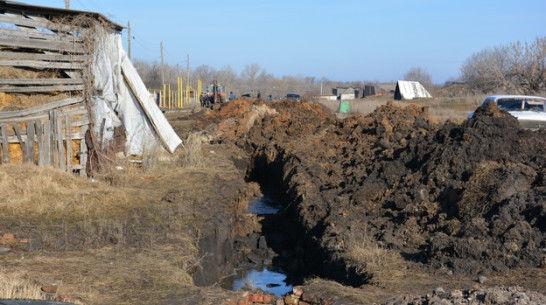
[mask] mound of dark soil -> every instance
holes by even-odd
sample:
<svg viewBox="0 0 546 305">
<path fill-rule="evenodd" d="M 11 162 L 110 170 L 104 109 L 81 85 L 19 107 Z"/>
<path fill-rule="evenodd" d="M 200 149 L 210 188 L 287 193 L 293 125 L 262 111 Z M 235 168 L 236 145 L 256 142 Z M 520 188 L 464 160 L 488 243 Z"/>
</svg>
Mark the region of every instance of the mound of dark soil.
<svg viewBox="0 0 546 305">
<path fill-rule="evenodd" d="M 312 253 L 307 262 L 314 272 L 357 285 L 367 282 L 372 275 L 362 266 L 355 266 L 346 254 L 356 242 L 370 236 L 382 247 L 396 250 L 409 260 L 437 268 L 448 268 L 456 272 L 475 273 L 504 270 L 517 267 L 537 267 L 544 263 L 546 244 L 546 131 L 523 130 L 515 118 L 491 105 L 487 105 L 477 110 L 473 118 L 460 125 L 450 122 L 441 126 L 430 117 L 426 107 L 411 106 L 402 108 L 389 103 L 367 116 L 353 116 L 341 121 L 317 104 L 283 102 L 260 105 L 276 110 L 256 117 L 250 125 L 237 123 L 223 126 L 249 126 L 248 132 L 222 133 L 219 141 L 233 141 L 248 150 L 255 160 L 248 176 L 263 183 L 278 185 L 283 191 L 289 204 L 284 211 L 285 218 L 292 220 L 293 234 L 303 241 L 305 251 Z M 245 117 L 251 107 L 231 105 L 233 115 L 227 117 L 222 107 L 213 118 L 220 127 L 222 120 L 238 120 Z"/>
</svg>

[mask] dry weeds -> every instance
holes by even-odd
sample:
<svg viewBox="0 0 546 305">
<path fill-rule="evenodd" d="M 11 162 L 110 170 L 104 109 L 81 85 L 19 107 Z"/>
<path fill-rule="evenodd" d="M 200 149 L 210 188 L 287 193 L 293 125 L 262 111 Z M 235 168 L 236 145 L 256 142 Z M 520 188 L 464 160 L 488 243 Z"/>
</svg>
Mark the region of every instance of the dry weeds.
<svg viewBox="0 0 546 305">
<path fill-rule="evenodd" d="M 349 260 L 357 267 L 359 272 L 367 274 L 370 278 L 370 284 L 383 287 L 406 276 L 407 264 L 399 253 L 395 251 L 381 247 L 374 238 L 364 233 L 364 238 L 357 238 L 353 235 L 348 238 L 348 248 L 346 254 Z M 361 231 L 366 233 L 366 230 Z"/>
<path fill-rule="evenodd" d="M 143 158 L 143 166 L 136 166 L 127 159 L 113 160 L 110 167 L 92 179 L 82 178 L 48 167 L 38 167 L 31 164 L 0 164 L 0 237 L 7 233 L 13 234 L 14 240 L 9 243 L 3 243 L 1 247 L 11 249 L 0 257 L 0 262 L 9 272 L 0 275 L 14 283 L 26 283 L 27 279 L 52 278 L 63 282 L 63 291 L 73 302 L 81 304 L 136 304 L 160 299 L 173 292 L 192 285 L 190 274 L 199 265 L 197 242 L 199 235 L 198 218 L 202 217 L 199 211 L 202 201 L 206 201 L 214 180 L 229 174 L 222 160 L 217 160 L 218 167 L 206 169 L 180 167 L 180 159 L 185 153 L 182 149 L 172 155 L 154 152 Z M 170 190 L 180 195 L 164 199 Z"/>
<path fill-rule="evenodd" d="M 46 299 L 41 291 L 41 286 L 31 280 L 26 279 L 20 275 L 7 272 L 4 268 L 0 268 L 0 299 L 24 299 L 41 300 Z"/>
<path fill-rule="evenodd" d="M 466 119 L 469 112 L 474 111 L 478 106 L 485 96 L 479 95 L 467 95 L 455 97 L 436 97 L 429 99 L 419 99 L 407 101 L 392 101 L 399 106 L 407 106 L 411 104 L 415 104 L 421 106 L 428 106 L 430 115 L 440 122 L 444 122 L 448 120 L 458 121 L 462 121 Z M 371 113 L 378 107 L 386 104 L 389 100 L 393 100 L 392 96 L 385 95 L 376 97 L 368 97 L 361 99 L 349 100 L 350 108 L 350 113 L 354 114 L 356 113 L 366 115 Z M 324 100 L 317 101 L 325 106 L 325 107 L 333 112 L 338 112 L 340 101 Z"/>
</svg>

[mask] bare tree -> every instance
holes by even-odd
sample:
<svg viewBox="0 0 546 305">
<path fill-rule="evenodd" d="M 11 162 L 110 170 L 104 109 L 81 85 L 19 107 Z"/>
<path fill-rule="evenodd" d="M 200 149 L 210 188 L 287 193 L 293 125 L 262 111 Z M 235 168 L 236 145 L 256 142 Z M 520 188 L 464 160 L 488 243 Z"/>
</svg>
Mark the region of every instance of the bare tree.
<svg viewBox="0 0 546 305">
<path fill-rule="evenodd" d="M 538 38 L 532 43 L 527 43 L 523 44 L 519 42 L 484 50 L 474 54 L 468 59 L 464 63 L 461 68 L 461 81 L 465 82 L 470 89 L 476 92 L 493 92 L 523 94 L 533 94 L 545 89 L 546 83 L 546 37 Z"/>
<path fill-rule="evenodd" d="M 148 88 L 160 89 L 162 88 L 161 71 L 161 66 L 156 60 L 151 64 L 147 62 L 135 59 L 136 60 L 132 60 L 133 63 L 143 81 Z"/>
<path fill-rule="evenodd" d="M 197 67 L 192 71 L 192 79 L 199 79 L 203 82 L 203 86 L 206 86 L 214 80 L 217 74 L 216 70 L 208 65 L 201 65 Z"/>
<path fill-rule="evenodd" d="M 418 82 L 426 88 L 432 88 L 433 84 L 432 83 L 430 74 L 423 69 L 419 67 L 412 67 L 404 76 L 404 80 L 412 81 L 416 81 Z"/>
<path fill-rule="evenodd" d="M 222 68 L 222 69 L 218 71 L 216 77 L 219 83 L 225 86 L 226 90 L 233 91 L 235 91 L 239 90 L 235 88 L 235 85 L 237 81 L 237 75 L 233 68 L 231 66 L 227 65 Z"/>
<path fill-rule="evenodd" d="M 257 76 L 261 69 L 258 64 L 254 63 L 253 64 L 247 65 L 244 68 L 241 73 L 241 78 L 242 76 L 243 81 L 246 81 L 246 89 L 251 90 L 251 91 L 255 90 L 255 81 Z"/>
</svg>

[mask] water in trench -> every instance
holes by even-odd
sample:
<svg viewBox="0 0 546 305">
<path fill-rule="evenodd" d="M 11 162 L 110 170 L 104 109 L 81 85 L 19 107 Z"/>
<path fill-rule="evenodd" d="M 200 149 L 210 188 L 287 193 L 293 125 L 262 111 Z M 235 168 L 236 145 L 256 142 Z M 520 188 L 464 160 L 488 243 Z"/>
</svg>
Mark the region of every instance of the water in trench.
<svg viewBox="0 0 546 305">
<path fill-rule="evenodd" d="M 264 264 L 235 270 L 234 275 L 226 278 L 221 282 L 221 286 L 226 289 L 237 290 L 244 288 L 260 289 L 264 291 L 270 292 L 278 296 L 283 295 L 292 290 L 292 285 L 287 282 L 287 276 L 283 270 L 271 264 Z M 269 215 L 276 214 L 282 206 L 278 201 L 269 196 L 257 198 L 249 201 L 248 212 L 259 215 Z"/>
</svg>

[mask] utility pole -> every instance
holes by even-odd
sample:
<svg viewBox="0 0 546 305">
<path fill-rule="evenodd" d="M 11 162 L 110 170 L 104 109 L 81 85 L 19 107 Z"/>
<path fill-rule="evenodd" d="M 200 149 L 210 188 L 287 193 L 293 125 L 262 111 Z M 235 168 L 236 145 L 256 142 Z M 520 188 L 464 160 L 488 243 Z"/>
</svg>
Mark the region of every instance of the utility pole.
<svg viewBox="0 0 546 305">
<path fill-rule="evenodd" d="M 161 41 L 160 45 L 161 57 L 161 72 L 162 84 L 165 84 L 164 70 L 163 55 L 163 44 Z"/>
<path fill-rule="evenodd" d="M 130 21 L 128 21 L 128 56 L 130 60 L 131 58 L 131 43 L 132 37 L 131 30 Z"/>
<path fill-rule="evenodd" d="M 66 10 L 70 9 L 70 0 L 65 0 L 65 9 L 68 9 Z"/>
</svg>

